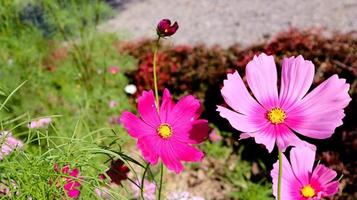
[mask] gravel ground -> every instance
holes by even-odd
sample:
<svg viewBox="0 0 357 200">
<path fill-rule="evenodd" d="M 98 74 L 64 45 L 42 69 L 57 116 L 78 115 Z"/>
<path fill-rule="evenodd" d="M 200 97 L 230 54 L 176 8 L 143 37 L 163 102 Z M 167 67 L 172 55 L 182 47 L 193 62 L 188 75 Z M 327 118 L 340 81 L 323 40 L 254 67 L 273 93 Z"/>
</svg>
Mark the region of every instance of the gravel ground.
<svg viewBox="0 0 357 200">
<path fill-rule="evenodd" d="M 277 32 L 293 27 L 303 28 L 314 27 L 324 27 L 330 31 L 336 30 L 344 32 L 357 30 L 357 0 L 273 0 L 269 1 L 261 0 L 129 0 L 115 0 L 118 1 L 124 1 L 124 5 L 117 8 L 118 14 L 99 28 L 105 31 L 123 33 L 129 33 L 131 38 L 154 37 L 154 27 L 159 20 L 163 18 L 167 18 L 178 21 L 180 26 L 179 30 L 173 39 L 174 43 L 189 44 L 203 42 L 209 45 L 218 44 L 225 46 L 238 42 L 245 45 L 260 41 L 269 38 Z"/>
</svg>

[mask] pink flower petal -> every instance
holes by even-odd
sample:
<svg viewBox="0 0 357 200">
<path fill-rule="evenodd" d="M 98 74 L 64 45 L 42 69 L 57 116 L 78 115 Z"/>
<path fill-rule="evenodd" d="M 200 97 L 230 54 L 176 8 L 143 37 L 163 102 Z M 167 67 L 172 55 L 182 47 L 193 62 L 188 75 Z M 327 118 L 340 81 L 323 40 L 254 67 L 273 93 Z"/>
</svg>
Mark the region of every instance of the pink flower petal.
<svg viewBox="0 0 357 200">
<path fill-rule="evenodd" d="M 273 56 L 268 56 L 263 53 L 258 56 L 254 56 L 253 60 L 248 63 L 246 69 L 246 76 L 248 84 L 254 95 L 258 101 L 266 110 L 270 110 L 270 109 L 278 106 L 278 102 L 277 79 L 277 72 L 275 62 Z"/>
<path fill-rule="evenodd" d="M 226 80 L 224 80 L 224 85 L 222 89 L 221 90 L 222 95 L 226 103 L 233 109 L 238 112 L 242 114 L 247 115 L 251 114 L 254 106 L 260 106 L 255 100 L 249 93 L 246 87 L 237 71 L 233 74 L 228 74 Z"/>
<path fill-rule="evenodd" d="M 292 148 L 292 149 L 290 153 L 290 160 L 293 171 L 296 176 L 300 181 L 303 185 L 305 185 L 309 184 L 310 180 L 310 175 L 311 175 L 315 159 L 315 151 L 310 148 L 300 146 L 302 147 L 296 148 Z"/>
<path fill-rule="evenodd" d="M 120 119 L 120 121 L 126 129 L 130 135 L 131 136 L 135 138 L 140 138 L 149 135 L 153 135 L 157 132 L 156 131 L 154 127 L 152 127 L 143 121 L 133 114 L 127 111 L 124 111 L 121 116 Z"/>
<path fill-rule="evenodd" d="M 296 58 L 292 57 L 283 59 L 282 66 L 281 84 L 279 98 L 280 102 L 280 106 L 286 110 L 303 98 L 303 97 L 308 91 L 313 81 L 314 75 L 314 64 L 310 61 L 305 61 L 301 55 Z"/>
<path fill-rule="evenodd" d="M 200 104 L 199 100 L 198 100 L 191 95 L 189 95 L 180 99 L 177 103 L 173 108 L 172 111 L 167 119 L 167 121 L 171 126 L 175 125 L 175 123 L 189 123 L 196 119 L 197 118 L 197 114 L 200 110 Z"/>
<path fill-rule="evenodd" d="M 232 127 L 240 131 L 245 132 L 254 132 L 259 130 L 263 128 L 268 123 L 266 119 L 262 118 L 261 120 L 250 119 L 252 118 L 250 116 L 246 116 L 230 110 L 221 106 L 217 106 L 217 111 L 219 112 L 220 116 L 228 120 Z"/>
<path fill-rule="evenodd" d="M 281 194 L 281 198 L 284 200 L 300 200 L 301 195 L 300 194 L 300 189 L 302 186 L 296 178 L 292 170 L 291 166 L 289 162 L 286 158 L 284 154 L 283 156 L 282 165 L 282 175 Z M 273 171 L 272 169 L 271 174 L 273 185 L 273 194 L 276 198 L 277 196 L 278 178 L 279 166 L 279 162 L 277 161 L 273 166 Z"/>
<path fill-rule="evenodd" d="M 200 120 L 195 120 L 192 125 L 192 128 L 189 133 L 189 137 L 190 141 L 188 141 L 188 143 L 193 144 L 197 144 L 202 142 L 207 139 L 209 130 L 208 122 L 207 120 L 199 119 Z"/>
<path fill-rule="evenodd" d="M 321 185 L 325 185 L 332 181 L 337 175 L 337 173 L 335 171 L 328 168 L 321 164 L 317 165 L 313 172 L 311 176 L 311 180 L 317 180 Z"/>
<path fill-rule="evenodd" d="M 77 177 L 79 175 L 79 171 L 78 168 L 74 168 L 70 173 L 69 175 L 73 177 Z"/>
<path fill-rule="evenodd" d="M 323 139 L 330 137 L 333 133 L 336 127 L 342 125 L 342 119 L 344 116 L 343 108 L 346 107 L 351 99 L 348 94 L 349 84 L 345 84 L 345 79 L 339 79 L 337 75 L 334 75 L 320 85 L 307 95 L 295 106 L 291 110 L 287 111 L 287 115 L 286 124 L 295 131 L 301 134 L 312 138 Z"/>
<path fill-rule="evenodd" d="M 62 169 L 62 173 L 64 174 L 68 174 L 70 169 L 69 165 L 65 165 Z"/>
<path fill-rule="evenodd" d="M 152 90 L 148 91 L 143 91 L 142 95 L 138 98 L 138 111 L 140 114 L 142 119 L 148 124 L 153 127 L 156 127 L 160 125 L 160 121 L 156 106 L 155 105 L 155 98 Z"/>
<path fill-rule="evenodd" d="M 68 197 L 75 199 L 79 197 L 80 193 L 80 191 L 75 189 L 73 190 L 71 190 L 67 192 Z"/>
<path fill-rule="evenodd" d="M 169 141 L 164 141 L 162 144 L 160 158 L 161 156 L 162 161 L 167 168 L 174 171 L 178 174 L 183 170 L 183 166 L 179 159 L 178 159 L 177 155 L 171 145 Z"/>
<path fill-rule="evenodd" d="M 177 122 L 173 127 L 172 125 L 173 134 L 172 139 L 186 143 L 191 144 L 197 144 L 203 142 L 208 137 L 208 133 L 209 129 L 208 122 L 207 120 L 200 119 L 192 122 L 192 124 L 188 123 L 183 123 Z"/>
<path fill-rule="evenodd" d="M 78 187 L 80 187 L 81 184 L 79 182 L 75 181 L 74 181 L 71 179 L 67 179 L 66 182 L 68 182 L 64 185 L 64 189 L 68 191 L 72 190 Z"/>
<path fill-rule="evenodd" d="M 160 118 L 162 123 L 166 122 L 175 104 L 171 98 L 171 95 L 168 89 L 165 89 L 163 93 L 162 102 L 161 106 L 160 107 Z"/>
<path fill-rule="evenodd" d="M 306 143 L 304 142 L 300 139 L 284 124 L 280 124 L 278 125 L 271 125 L 275 127 L 274 128 L 276 137 L 276 141 L 278 148 L 284 152 L 288 146 L 306 146 Z"/>
<path fill-rule="evenodd" d="M 249 135 L 252 137 L 254 137 L 256 143 L 259 144 L 263 144 L 269 152 L 270 154 L 274 148 L 276 139 L 276 135 L 274 130 L 274 126 L 270 125 L 267 125 L 266 127 L 252 134 L 242 135 L 242 138 Z"/>
<path fill-rule="evenodd" d="M 141 151 L 144 158 L 147 161 L 151 164 L 153 165 L 157 164 L 160 151 L 161 147 L 161 138 L 158 137 L 160 136 L 146 136 L 139 139 L 138 138 L 137 146 L 140 150 Z"/>
<path fill-rule="evenodd" d="M 324 195 L 322 196 L 332 196 L 336 194 L 337 194 L 337 193 L 339 189 L 339 183 L 338 181 L 334 181 L 332 182 L 331 182 L 325 185 L 324 188 Z"/>
<path fill-rule="evenodd" d="M 175 150 L 175 154 L 176 154 L 179 160 L 185 161 L 198 162 L 202 160 L 204 156 L 204 154 L 200 151 L 193 147 L 181 142 L 175 141 L 170 141 L 171 148 Z"/>
</svg>

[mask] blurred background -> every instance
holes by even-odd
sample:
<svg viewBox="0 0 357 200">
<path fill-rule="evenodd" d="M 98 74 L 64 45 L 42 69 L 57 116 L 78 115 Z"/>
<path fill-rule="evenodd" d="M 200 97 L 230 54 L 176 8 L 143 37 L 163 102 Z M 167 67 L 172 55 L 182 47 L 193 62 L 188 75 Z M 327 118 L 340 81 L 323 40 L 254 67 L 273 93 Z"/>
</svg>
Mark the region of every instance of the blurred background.
<svg viewBox="0 0 357 200">
<path fill-rule="evenodd" d="M 89 133 L 93 134 L 90 143 L 109 147 L 116 140 L 124 154 L 136 154 L 135 142 L 130 139 L 118 120 L 123 109 L 135 112 L 136 100 L 142 91 L 152 88 L 152 48 L 156 33 L 156 25 L 163 17 L 178 22 L 179 28 L 176 34 L 162 42 L 158 56 L 158 71 L 159 91 L 166 87 L 178 98 L 187 94 L 192 94 L 201 100 L 204 109 L 203 118 L 209 119 L 211 130 L 208 140 L 199 147 L 207 154 L 202 163 L 187 164 L 184 172 L 179 175 L 167 173 L 165 193 L 184 192 L 207 199 L 246 199 L 251 200 L 272 199 L 270 171 L 277 157 L 276 150 L 271 154 L 251 139 L 237 141 L 240 133 L 232 128 L 227 121 L 218 116 L 215 106 L 224 104 L 220 89 L 227 74 L 237 70 L 243 77 L 246 64 L 257 54 L 263 52 L 274 55 L 278 64 L 285 57 L 301 55 L 315 64 L 316 70 L 313 87 L 336 73 L 351 85 L 349 92 L 353 99 L 347 108 L 343 126 L 337 128 L 332 138 L 324 140 L 306 140 L 318 146 L 318 160 L 335 170 L 342 176 L 340 190 L 333 199 L 346 200 L 357 200 L 357 7 L 357 0 L 274 0 L 270 1 L 254 0 L 96 0 L 1 0 L 0 5 L 0 95 L 3 102 L 19 84 L 27 81 L 9 101 L 6 107 L 0 114 L 4 128 L 13 130 L 14 135 L 25 140 L 29 132 L 27 123 L 42 117 L 52 118 L 51 126 L 38 131 L 42 133 L 72 137 L 74 130 L 80 130 L 77 136 L 85 138 Z M 80 163 L 90 162 L 103 170 L 107 164 L 104 159 L 86 159 L 85 155 L 71 152 L 73 157 L 61 158 L 63 163 L 72 159 Z M 83 164 L 82 171 L 97 177 L 98 172 Z M 92 199 L 94 194 L 88 191 L 81 194 L 83 199 Z M 37 153 L 37 144 L 29 143 L 28 148 Z M 122 191 L 120 187 L 112 190 Z"/>
</svg>

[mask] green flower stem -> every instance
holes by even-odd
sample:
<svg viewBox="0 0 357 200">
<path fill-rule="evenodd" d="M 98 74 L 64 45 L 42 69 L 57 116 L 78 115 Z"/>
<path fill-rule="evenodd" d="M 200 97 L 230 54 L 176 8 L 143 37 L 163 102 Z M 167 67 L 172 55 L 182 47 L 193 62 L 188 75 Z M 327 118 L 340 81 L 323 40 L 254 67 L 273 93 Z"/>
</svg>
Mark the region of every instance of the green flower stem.
<svg viewBox="0 0 357 200">
<path fill-rule="evenodd" d="M 161 161 L 160 166 L 160 183 L 158 195 L 158 200 L 161 200 L 161 194 L 163 182 L 163 177 L 164 171 L 163 164 Z"/>
<path fill-rule="evenodd" d="M 155 94 L 155 101 L 157 110 L 159 113 L 159 99 L 158 94 L 157 77 L 156 73 L 157 69 L 157 57 L 159 46 L 159 42 L 161 38 L 159 35 L 158 37 L 155 44 L 154 50 L 153 67 L 154 88 Z M 161 200 L 161 194 L 163 182 L 163 175 L 164 173 L 163 164 L 161 161 L 160 166 L 160 184 L 158 194 L 158 200 Z"/>
<path fill-rule="evenodd" d="M 159 113 L 159 99 L 158 94 L 157 77 L 156 73 L 157 63 L 157 57 L 159 46 L 160 37 L 158 35 L 154 49 L 153 67 L 153 71 L 154 85 L 155 97 L 156 107 Z"/>
<path fill-rule="evenodd" d="M 148 162 L 145 168 L 142 176 L 141 183 L 140 188 L 141 186 L 140 190 L 141 188 L 141 196 L 142 200 L 145 200 L 144 195 L 144 182 L 146 173 L 150 166 L 150 165 Z"/>
<path fill-rule="evenodd" d="M 282 152 L 279 148 L 278 152 L 279 164 L 278 180 L 278 184 L 277 197 L 278 200 L 281 200 L 281 187 L 282 171 Z"/>
</svg>

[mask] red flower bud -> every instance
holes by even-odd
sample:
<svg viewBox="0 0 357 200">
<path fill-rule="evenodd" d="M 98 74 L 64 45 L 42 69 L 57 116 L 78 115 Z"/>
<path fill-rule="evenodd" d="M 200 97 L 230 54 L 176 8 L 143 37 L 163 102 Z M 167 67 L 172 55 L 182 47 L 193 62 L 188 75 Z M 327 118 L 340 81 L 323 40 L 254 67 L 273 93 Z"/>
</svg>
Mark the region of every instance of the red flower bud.
<svg viewBox="0 0 357 200">
<path fill-rule="evenodd" d="M 165 37 L 170 36 L 174 34 L 176 34 L 175 33 L 179 27 L 177 22 L 175 21 L 171 26 L 171 21 L 168 19 L 163 19 L 158 23 L 157 28 L 157 33 L 159 36 L 160 37 Z"/>
<path fill-rule="evenodd" d="M 118 185 L 120 185 L 120 182 L 127 179 L 128 178 L 127 175 L 130 170 L 125 164 L 122 160 L 118 159 L 119 160 L 112 161 L 111 164 L 110 169 L 106 171 L 106 173 L 110 178 L 112 183 L 114 183 Z"/>
</svg>

